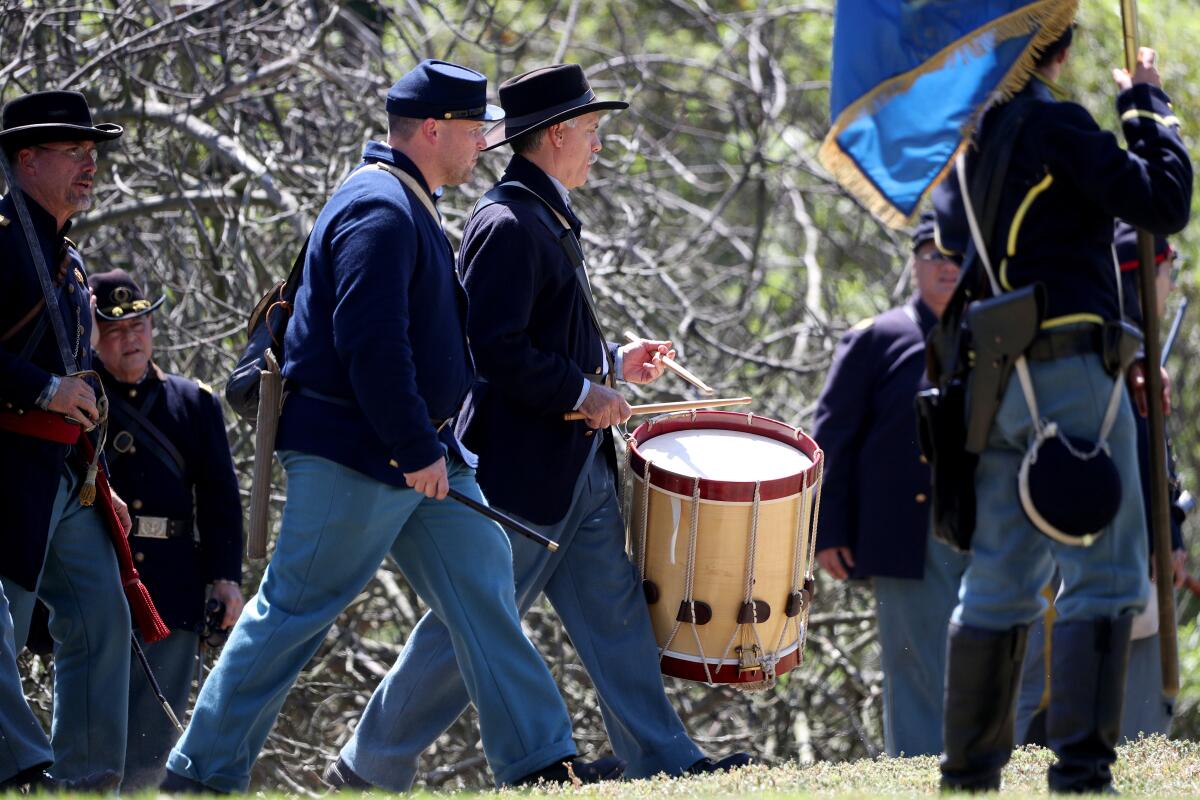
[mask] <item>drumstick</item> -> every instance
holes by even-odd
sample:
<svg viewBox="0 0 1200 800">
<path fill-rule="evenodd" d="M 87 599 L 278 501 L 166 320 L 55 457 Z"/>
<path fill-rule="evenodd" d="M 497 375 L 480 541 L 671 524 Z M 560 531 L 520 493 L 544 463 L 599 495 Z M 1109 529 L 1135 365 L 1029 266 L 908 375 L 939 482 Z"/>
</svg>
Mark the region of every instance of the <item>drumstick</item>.
<svg viewBox="0 0 1200 800">
<path fill-rule="evenodd" d="M 502 512 L 479 502 L 455 489 L 451 488 L 448 492 L 448 496 L 467 507 L 511 530 L 524 536 L 552 552 L 558 551 L 558 543 L 546 537 Z"/>
<path fill-rule="evenodd" d="M 709 386 L 694 374 L 679 364 L 673 359 L 669 358 L 664 355 L 662 358 L 662 362 L 666 368 L 697 388 L 703 393 L 707 395 L 714 395 L 716 390 Z M 639 340 L 640 338 L 630 331 L 625 331 L 624 335 L 627 341 L 632 342 Z"/>
<path fill-rule="evenodd" d="M 753 401 L 753 397 L 747 397 L 686 401 L 680 401 L 641 405 L 631 407 L 631 415 L 646 415 L 672 412 L 704 409 L 748 404 Z M 586 418 L 581 412 L 574 411 L 563 414 L 563 419 L 567 421 L 582 420 Z"/>
</svg>

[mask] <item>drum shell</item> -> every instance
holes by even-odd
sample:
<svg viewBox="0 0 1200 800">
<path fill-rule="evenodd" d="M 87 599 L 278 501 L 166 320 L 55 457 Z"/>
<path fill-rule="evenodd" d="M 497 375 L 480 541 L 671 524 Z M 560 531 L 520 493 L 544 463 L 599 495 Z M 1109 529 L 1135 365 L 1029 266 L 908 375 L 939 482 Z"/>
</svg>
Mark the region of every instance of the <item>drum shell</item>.
<svg viewBox="0 0 1200 800">
<path fill-rule="evenodd" d="M 739 671 L 737 647 L 755 647 L 775 662 L 774 673 L 780 676 L 800 663 L 811 588 L 811 564 L 822 455 L 816 443 L 793 427 L 770 419 L 726 412 L 684 414 L 637 429 L 628 452 L 632 483 L 627 507 L 632 558 L 643 570 L 651 619 L 660 650 L 671 640 L 662 658 L 662 671 L 671 676 L 717 683 L 756 683 L 765 679 L 762 670 Z M 812 463 L 805 471 L 787 478 L 759 482 L 757 490 L 753 481 L 720 481 L 681 475 L 646 462 L 637 445 L 672 430 L 711 429 L 759 434 L 790 444 L 808 456 Z M 697 515 L 692 597 L 712 609 L 711 620 L 694 626 L 678 619 L 686 593 L 693 512 Z M 767 616 L 749 624 L 739 624 L 743 609 L 757 505 L 751 594 L 757 611 Z M 806 599 L 797 616 L 786 616 L 794 589 Z M 646 504 L 648 472 L 649 500 Z"/>
</svg>

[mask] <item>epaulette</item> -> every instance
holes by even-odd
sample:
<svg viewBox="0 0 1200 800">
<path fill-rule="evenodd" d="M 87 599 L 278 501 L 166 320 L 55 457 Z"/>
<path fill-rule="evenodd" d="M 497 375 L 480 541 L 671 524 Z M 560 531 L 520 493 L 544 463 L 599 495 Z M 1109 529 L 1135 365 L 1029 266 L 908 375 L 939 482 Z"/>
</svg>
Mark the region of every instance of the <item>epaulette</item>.
<svg viewBox="0 0 1200 800">
<path fill-rule="evenodd" d="M 876 317 L 870 317 L 865 319 L 864 319 L 852 326 L 851 331 L 861 331 L 869 329 L 875 322 Z"/>
<path fill-rule="evenodd" d="M 198 379 L 194 379 L 195 383 L 204 391 L 209 394 L 213 394 L 213 389 L 210 385 L 203 381 L 197 378 Z"/>
<path fill-rule="evenodd" d="M 0 214 L 0 228 L 6 227 L 10 224 L 11 220 L 10 220 L 2 214 Z"/>
</svg>

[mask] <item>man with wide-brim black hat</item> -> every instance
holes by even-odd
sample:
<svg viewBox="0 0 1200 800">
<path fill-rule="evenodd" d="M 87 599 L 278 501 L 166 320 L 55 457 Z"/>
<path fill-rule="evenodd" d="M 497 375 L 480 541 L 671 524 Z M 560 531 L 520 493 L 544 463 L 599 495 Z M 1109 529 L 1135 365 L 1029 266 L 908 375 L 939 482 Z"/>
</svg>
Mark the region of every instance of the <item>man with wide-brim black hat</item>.
<svg viewBox="0 0 1200 800">
<path fill-rule="evenodd" d="M 0 727 L 9 746 L 0 750 L 0 774 L 13 785 L 35 779 L 47 760 L 54 780 L 95 788 L 117 784 L 125 757 L 130 618 L 103 502 L 92 505 L 94 474 L 78 456 L 89 448 L 80 434 L 98 426 L 102 417 L 94 380 L 79 374 L 91 369 L 89 293 L 81 253 L 66 236 L 72 215 L 91 206 L 97 163 L 97 143 L 120 137 L 122 128 L 108 123 L 94 124 L 86 99 L 78 92 L 44 91 L 16 98 L 3 107 L 0 139 L 13 185 L 0 201 L 0 483 L 0 505 L 5 511 L 0 531 L 0 626 L 4 626 L 0 664 L 4 688 L 0 702 Z M 11 699 L 16 675 L 12 644 L 22 648 L 36 600 L 40 598 L 49 608 L 56 655 L 51 755 L 19 693 Z M 118 499 L 116 503 L 126 531 L 129 517 Z"/>
<path fill-rule="evenodd" d="M 479 458 L 478 480 L 490 502 L 560 544 L 553 554 L 516 537 L 511 537 L 519 609 L 524 613 L 544 591 L 554 605 L 598 693 L 609 737 L 628 777 L 713 771 L 749 763 L 746 753 L 712 761 L 691 741 L 664 693 L 658 665 L 658 652 L 638 574 L 625 554 L 611 426 L 629 419 L 631 409 L 614 386 L 616 379 L 645 384 L 660 376 L 671 342 L 639 340 L 622 347 L 607 342 L 598 323 L 579 248 L 581 224 L 571 208 L 569 192 L 585 184 L 601 142 L 597 132 L 601 111 L 627 108 L 624 101 L 597 99 L 579 65 L 556 65 L 527 72 L 500 85 L 505 121 L 487 134 L 490 148 L 509 142 L 516 153 L 498 185 L 477 206 L 465 230 L 459 261 L 469 299 L 468 328 L 479 372 L 456 429 Z M 334 785 L 370 785 L 401 792 L 412 787 L 418 756 L 465 710 L 468 698 L 443 624 L 427 613 L 406 643 L 405 656 L 375 694 L 354 734 L 326 775 Z M 563 780 L 567 773 L 558 766 L 528 777 Z M 564 422 L 563 413 L 581 411 L 587 422 Z"/>
</svg>

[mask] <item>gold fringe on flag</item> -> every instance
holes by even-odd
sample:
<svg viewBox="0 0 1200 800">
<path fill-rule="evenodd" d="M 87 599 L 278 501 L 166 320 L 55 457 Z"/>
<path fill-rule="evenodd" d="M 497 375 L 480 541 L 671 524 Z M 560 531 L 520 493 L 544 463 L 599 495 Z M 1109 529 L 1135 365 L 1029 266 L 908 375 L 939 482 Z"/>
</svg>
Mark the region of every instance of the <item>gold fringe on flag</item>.
<svg viewBox="0 0 1200 800">
<path fill-rule="evenodd" d="M 888 226 L 898 228 L 911 223 L 913 215 L 907 215 L 892 203 L 839 145 L 837 139 L 847 127 L 862 116 L 880 109 L 897 96 L 909 90 L 921 76 L 944 69 L 951 59 L 965 53 L 983 55 L 987 50 L 983 39 L 990 36 L 997 42 L 1036 33 L 998 86 L 962 127 L 962 140 L 922 195 L 921 201 L 948 172 L 956 157 L 969 140 L 984 112 L 993 105 L 1009 100 L 1025 86 L 1035 71 L 1037 59 L 1043 51 L 1060 37 L 1074 20 L 1078 9 L 1078 0 L 1040 0 L 997 19 L 950 44 L 918 67 L 883 83 L 845 109 L 834 122 L 818 153 L 819 161 L 845 190 Z"/>
</svg>

